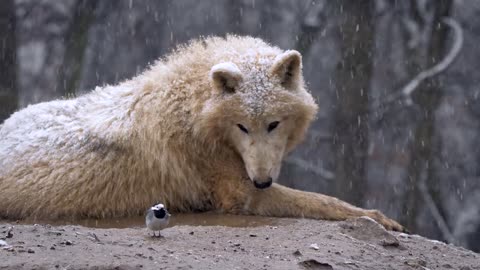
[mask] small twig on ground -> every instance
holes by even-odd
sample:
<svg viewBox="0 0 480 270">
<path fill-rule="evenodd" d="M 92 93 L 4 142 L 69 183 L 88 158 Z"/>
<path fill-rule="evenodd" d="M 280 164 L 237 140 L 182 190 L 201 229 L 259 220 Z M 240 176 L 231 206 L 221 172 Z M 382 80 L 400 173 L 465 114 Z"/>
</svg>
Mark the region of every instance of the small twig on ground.
<svg viewBox="0 0 480 270">
<path fill-rule="evenodd" d="M 95 233 L 91 232 L 89 232 L 86 234 L 78 232 L 75 232 L 76 235 L 85 236 L 91 239 L 92 240 L 96 241 L 94 242 L 102 243 L 102 242 Z"/>
<path fill-rule="evenodd" d="M 50 230 L 46 232 L 49 234 L 57 235 L 59 236 L 63 234 L 65 232 L 63 231 L 54 230 Z"/>
<path fill-rule="evenodd" d="M 93 238 L 96 242 L 101 242 L 101 241 L 95 233 L 91 232 L 89 232 L 88 235 Z"/>
</svg>

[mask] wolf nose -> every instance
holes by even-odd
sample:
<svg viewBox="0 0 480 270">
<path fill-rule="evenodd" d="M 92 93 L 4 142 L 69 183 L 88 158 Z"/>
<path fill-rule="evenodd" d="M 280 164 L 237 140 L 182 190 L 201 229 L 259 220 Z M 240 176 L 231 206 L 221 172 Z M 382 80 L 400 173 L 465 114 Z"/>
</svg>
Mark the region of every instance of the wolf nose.
<svg viewBox="0 0 480 270">
<path fill-rule="evenodd" d="M 266 180 L 268 181 L 260 181 L 256 179 L 253 180 L 254 184 L 255 187 L 259 189 L 264 189 L 270 187 L 272 184 L 272 178 L 270 177 Z"/>
</svg>

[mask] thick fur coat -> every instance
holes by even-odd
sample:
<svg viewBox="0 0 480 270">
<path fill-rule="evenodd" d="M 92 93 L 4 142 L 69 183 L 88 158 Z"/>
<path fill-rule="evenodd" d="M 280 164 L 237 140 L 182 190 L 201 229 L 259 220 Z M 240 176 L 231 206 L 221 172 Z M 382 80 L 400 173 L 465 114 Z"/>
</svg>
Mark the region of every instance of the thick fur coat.
<svg viewBox="0 0 480 270">
<path fill-rule="evenodd" d="M 301 71 L 301 55 L 295 51 L 283 51 L 256 38 L 229 36 L 224 38 L 213 37 L 190 42 L 156 63 L 139 76 L 114 86 L 99 87 L 90 93 L 74 99 L 51 101 L 30 106 L 13 114 L 0 128 L 0 216 L 11 218 L 121 217 L 140 214 L 155 201 L 163 201 L 171 211 L 216 210 L 225 212 L 261 215 L 317 218 L 338 220 L 361 215 L 370 216 L 390 229 L 403 230 L 402 226 L 377 211 L 360 209 L 334 198 L 319 194 L 297 191 L 274 183 L 280 170 L 281 161 L 302 139 L 317 111 L 317 104 L 305 88 Z"/>
</svg>

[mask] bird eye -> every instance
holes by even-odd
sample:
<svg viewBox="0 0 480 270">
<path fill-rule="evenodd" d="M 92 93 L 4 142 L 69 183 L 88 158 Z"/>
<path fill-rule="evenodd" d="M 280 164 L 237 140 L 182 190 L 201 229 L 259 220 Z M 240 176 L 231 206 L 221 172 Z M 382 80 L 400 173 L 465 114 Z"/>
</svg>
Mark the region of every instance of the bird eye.
<svg viewBox="0 0 480 270">
<path fill-rule="evenodd" d="M 248 130 L 242 125 L 241 124 L 237 124 L 237 127 L 242 131 L 247 134 L 248 134 Z"/>
<path fill-rule="evenodd" d="M 268 130 L 267 128 L 268 132 L 269 132 L 273 131 L 279 124 L 279 121 L 273 121 L 275 122 L 271 122 L 268 126 Z"/>
</svg>

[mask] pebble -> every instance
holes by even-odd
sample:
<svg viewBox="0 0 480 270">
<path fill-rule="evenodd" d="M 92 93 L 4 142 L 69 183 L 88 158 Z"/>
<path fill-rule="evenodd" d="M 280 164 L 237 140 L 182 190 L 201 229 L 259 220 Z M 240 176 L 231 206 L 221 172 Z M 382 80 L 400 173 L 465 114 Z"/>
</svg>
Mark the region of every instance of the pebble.
<svg viewBox="0 0 480 270">
<path fill-rule="evenodd" d="M 65 240 L 67 241 L 63 241 L 59 244 L 68 245 L 70 245 L 68 246 L 73 245 L 73 242 L 69 240 Z"/>
<path fill-rule="evenodd" d="M 295 250 L 297 251 L 293 252 L 293 255 L 296 256 L 302 256 L 302 254 L 299 250 Z"/>
<path fill-rule="evenodd" d="M 13 236 L 13 232 L 12 234 L 13 227 L 9 226 L 11 227 L 8 227 L 6 234 L 7 235 L 4 237 L 8 238 L 12 238 Z"/>
<path fill-rule="evenodd" d="M 312 244 L 309 246 L 310 248 L 315 250 L 319 250 L 319 248 L 318 244 L 314 243 L 315 244 Z"/>
</svg>

